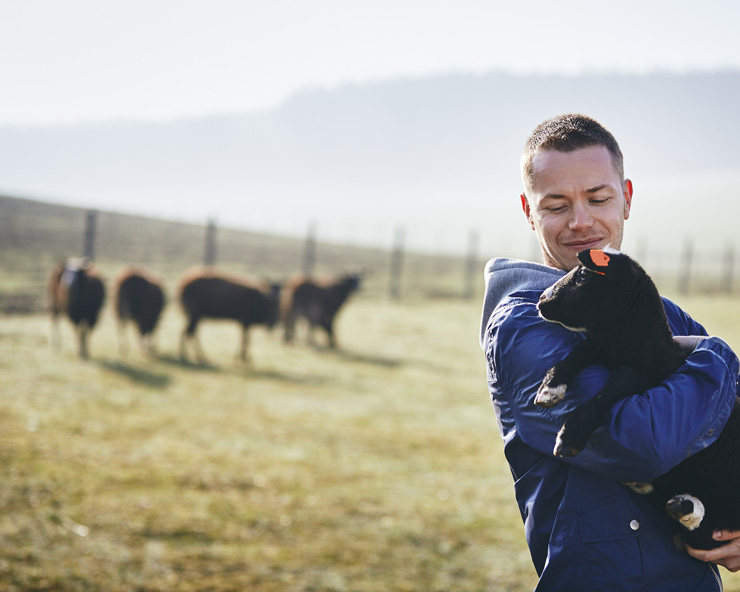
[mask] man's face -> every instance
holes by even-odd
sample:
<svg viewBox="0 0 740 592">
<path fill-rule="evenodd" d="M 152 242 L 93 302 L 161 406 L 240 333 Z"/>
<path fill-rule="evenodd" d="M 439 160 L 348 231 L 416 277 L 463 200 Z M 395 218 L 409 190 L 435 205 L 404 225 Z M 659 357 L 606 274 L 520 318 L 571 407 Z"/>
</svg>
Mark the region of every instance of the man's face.
<svg viewBox="0 0 740 592">
<path fill-rule="evenodd" d="M 577 253 L 583 249 L 611 247 L 619 249 L 622 243 L 624 220 L 628 218 L 632 199 L 632 183 L 627 179 L 623 184 L 612 163 L 611 155 L 605 146 L 594 146 L 569 152 L 562 152 L 554 150 L 541 150 L 534 156 L 531 192 L 521 195 L 522 206 L 530 225 L 537 234 L 546 265 L 564 270 L 568 270 L 578 265 Z"/>
</svg>

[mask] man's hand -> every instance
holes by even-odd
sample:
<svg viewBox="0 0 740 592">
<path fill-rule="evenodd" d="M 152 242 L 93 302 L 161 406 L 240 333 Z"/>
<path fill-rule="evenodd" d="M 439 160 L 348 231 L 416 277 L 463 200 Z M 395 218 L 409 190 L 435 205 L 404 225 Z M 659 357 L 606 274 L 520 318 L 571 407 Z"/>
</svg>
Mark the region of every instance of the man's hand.
<svg viewBox="0 0 740 592">
<path fill-rule="evenodd" d="M 713 562 L 726 568 L 731 572 L 736 572 L 740 570 L 740 531 L 721 530 L 713 532 L 713 539 L 719 541 L 727 541 L 725 544 L 710 550 L 703 550 L 695 549 L 687 545 L 687 550 L 688 554 L 697 559 L 707 562 Z"/>
</svg>

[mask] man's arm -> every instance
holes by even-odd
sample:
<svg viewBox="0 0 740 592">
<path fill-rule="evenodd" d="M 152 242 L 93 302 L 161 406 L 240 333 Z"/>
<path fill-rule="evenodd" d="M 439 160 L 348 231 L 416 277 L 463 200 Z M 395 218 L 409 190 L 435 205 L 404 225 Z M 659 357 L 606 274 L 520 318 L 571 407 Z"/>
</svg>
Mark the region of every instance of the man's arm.
<svg viewBox="0 0 740 592">
<path fill-rule="evenodd" d="M 679 370 L 660 385 L 643 393 L 625 397 L 609 412 L 603 425 L 592 435 L 583 453 L 566 461 L 616 481 L 648 481 L 665 472 L 685 458 L 710 444 L 722 429 L 734 402 L 738 365 L 737 358 L 727 345 L 717 338 L 703 339 Z M 533 303 L 513 307 L 493 317 L 487 333 L 487 348 L 494 396 L 510 406 L 518 434 L 526 444 L 544 454 L 551 455 L 556 436 L 568 412 L 600 390 L 610 374 L 604 366 L 590 366 L 583 371 L 569 388 L 563 401 L 550 409 L 535 407 L 534 400 L 539 384 L 549 368 L 568 354 L 580 340 L 576 334 L 540 319 Z"/>
</svg>

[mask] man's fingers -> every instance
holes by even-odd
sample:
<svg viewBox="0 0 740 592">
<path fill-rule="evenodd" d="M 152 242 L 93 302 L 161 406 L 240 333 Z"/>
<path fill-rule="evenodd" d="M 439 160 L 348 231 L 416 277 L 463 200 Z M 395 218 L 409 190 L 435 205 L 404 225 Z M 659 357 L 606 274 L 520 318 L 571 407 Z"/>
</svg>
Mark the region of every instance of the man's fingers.
<svg viewBox="0 0 740 592">
<path fill-rule="evenodd" d="M 734 530 L 718 530 L 713 532 L 713 539 L 718 541 L 731 540 L 740 537 L 740 531 Z"/>
</svg>

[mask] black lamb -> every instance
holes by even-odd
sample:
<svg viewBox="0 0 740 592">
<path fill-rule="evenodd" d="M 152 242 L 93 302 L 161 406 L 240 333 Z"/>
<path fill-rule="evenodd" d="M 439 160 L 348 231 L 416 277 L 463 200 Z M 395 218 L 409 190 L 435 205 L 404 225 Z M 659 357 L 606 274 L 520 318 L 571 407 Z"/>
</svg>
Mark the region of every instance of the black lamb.
<svg viewBox="0 0 740 592">
<path fill-rule="evenodd" d="M 563 399 L 568 385 L 585 366 L 599 361 L 612 371 L 610 377 L 598 393 L 568 414 L 557 438 L 553 454 L 563 457 L 576 455 L 584 448 L 589 437 L 601 424 L 610 408 L 621 398 L 645 391 L 657 385 L 679 368 L 693 348 L 679 344 L 672 336 L 657 288 L 644 270 L 624 253 L 591 249 L 577 254 L 581 263 L 542 294 L 537 308 L 543 318 L 584 334 L 586 338 L 562 361 L 548 371 L 535 399 L 535 404 L 544 407 L 555 405 Z M 736 502 L 740 491 L 740 457 L 733 461 L 733 454 L 740 443 L 740 406 L 737 400 L 722 433 L 713 444 L 690 457 L 649 484 L 630 484 L 636 492 L 647 495 L 650 502 L 665 510 L 682 525 L 681 536 L 692 547 L 708 549 L 723 544 L 712 539 L 712 531 L 716 529 L 740 530 L 740 505 Z"/>
</svg>

